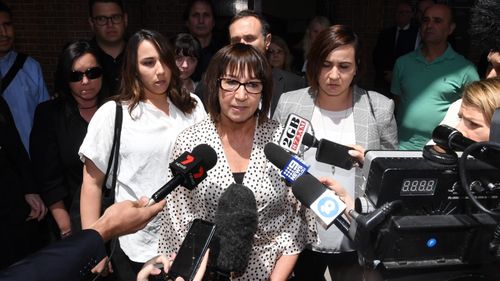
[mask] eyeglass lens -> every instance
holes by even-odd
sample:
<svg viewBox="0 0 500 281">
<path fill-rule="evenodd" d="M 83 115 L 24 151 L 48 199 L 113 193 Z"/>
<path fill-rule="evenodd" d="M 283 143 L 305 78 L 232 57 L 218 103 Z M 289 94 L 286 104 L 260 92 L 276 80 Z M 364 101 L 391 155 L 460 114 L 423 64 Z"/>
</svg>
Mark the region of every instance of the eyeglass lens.
<svg viewBox="0 0 500 281">
<path fill-rule="evenodd" d="M 114 14 L 116 15 L 108 16 L 96 16 L 93 18 L 96 24 L 101 26 L 105 25 L 110 21 L 114 24 L 119 24 L 121 23 L 123 18 L 122 14 Z"/>
<path fill-rule="evenodd" d="M 96 79 L 102 76 L 103 73 L 102 68 L 98 67 L 93 67 L 88 69 L 84 72 L 78 71 L 73 71 L 70 73 L 69 80 L 71 82 L 78 82 L 82 80 L 84 75 L 89 79 Z"/>
<path fill-rule="evenodd" d="M 220 81 L 220 86 L 223 90 L 231 92 L 236 92 L 239 88 L 239 87 L 243 85 L 245 89 L 248 93 L 257 94 L 261 93 L 263 86 L 262 82 L 258 81 L 252 81 L 244 83 L 242 83 L 236 80 L 232 79 L 221 78 Z"/>
</svg>

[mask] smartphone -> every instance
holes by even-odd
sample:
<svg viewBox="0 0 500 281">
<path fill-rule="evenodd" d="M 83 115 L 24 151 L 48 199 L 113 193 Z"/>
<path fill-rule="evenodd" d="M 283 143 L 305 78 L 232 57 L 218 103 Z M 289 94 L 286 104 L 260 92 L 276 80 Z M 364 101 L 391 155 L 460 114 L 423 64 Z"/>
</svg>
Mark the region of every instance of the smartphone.
<svg viewBox="0 0 500 281">
<path fill-rule="evenodd" d="M 185 237 L 168 273 L 169 277 L 172 278 L 182 277 L 185 281 L 192 281 L 210 244 L 216 228 L 215 224 L 201 219 L 195 219 L 192 223 L 186 237 Z"/>
<path fill-rule="evenodd" d="M 344 169 L 349 170 L 353 167 L 354 159 L 349 155 L 348 151 L 352 149 L 352 148 L 344 145 L 329 141 L 320 141 L 318 147 L 316 151 L 316 160 L 319 162 L 325 163 L 339 167 Z"/>
</svg>

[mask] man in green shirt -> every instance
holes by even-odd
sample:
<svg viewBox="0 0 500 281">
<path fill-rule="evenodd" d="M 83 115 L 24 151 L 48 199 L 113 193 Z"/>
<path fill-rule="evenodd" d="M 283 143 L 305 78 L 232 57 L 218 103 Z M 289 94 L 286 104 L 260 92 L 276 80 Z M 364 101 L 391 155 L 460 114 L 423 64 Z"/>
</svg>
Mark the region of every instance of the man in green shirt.
<svg viewBox="0 0 500 281">
<path fill-rule="evenodd" d="M 398 59 L 395 65 L 391 88 L 391 92 L 398 97 L 397 117 L 399 141 L 401 150 L 421 150 L 431 137 L 431 133 L 443 118 L 450 104 L 459 99 L 462 87 L 471 82 L 480 79 L 472 63 L 454 51 L 447 41 L 448 36 L 454 31 L 455 27 L 451 10 L 448 6 L 441 4 L 435 4 L 426 9 L 421 26 L 422 47 Z"/>
</svg>

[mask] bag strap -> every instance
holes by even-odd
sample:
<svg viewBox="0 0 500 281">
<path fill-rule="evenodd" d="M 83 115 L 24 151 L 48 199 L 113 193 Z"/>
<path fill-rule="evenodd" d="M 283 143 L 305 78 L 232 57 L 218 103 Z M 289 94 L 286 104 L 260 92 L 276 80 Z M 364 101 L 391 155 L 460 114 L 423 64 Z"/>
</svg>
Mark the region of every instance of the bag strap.
<svg viewBox="0 0 500 281">
<path fill-rule="evenodd" d="M 120 144 L 123 115 L 122 107 L 120 103 L 116 102 L 115 120 L 115 124 L 113 138 L 113 142 L 107 168 L 106 174 L 104 179 L 104 183 L 106 183 L 112 166 L 113 166 L 112 183 L 110 189 L 106 188 L 103 189 L 105 196 L 109 196 L 111 191 L 115 189 L 116 185 L 117 177 L 118 160 Z"/>
<path fill-rule="evenodd" d="M 2 79 L 1 87 L 0 90 L 0 94 L 4 95 L 3 94 L 6 89 L 10 84 L 24 64 L 28 56 L 22 53 L 18 53 L 14 62 L 7 73 Z"/>
</svg>

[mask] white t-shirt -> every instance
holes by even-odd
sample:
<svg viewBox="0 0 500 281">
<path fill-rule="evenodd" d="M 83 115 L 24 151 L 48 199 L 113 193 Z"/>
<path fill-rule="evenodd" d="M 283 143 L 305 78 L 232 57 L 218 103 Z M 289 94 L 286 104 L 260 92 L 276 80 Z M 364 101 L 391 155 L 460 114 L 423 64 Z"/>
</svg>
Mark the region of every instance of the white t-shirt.
<svg viewBox="0 0 500 281">
<path fill-rule="evenodd" d="M 325 139 L 344 145 L 351 145 L 355 144 L 355 137 L 353 113 L 352 108 L 341 111 L 330 111 L 319 108 L 315 106 L 311 120 L 315 132 L 315 136 L 318 140 Z M 305 162 L 311 165 L 309 171 L 314 177 L 328 177 L 337 180 L 354 199 L 355 195 L 355 168 L 347 170 L 327 164 L 319 162 L 315 160 L 316 148 L 312 148 L 305 152 L 304 157 Z M 331 253 L 336 252 L 340 252 L 352 250 L 352 247 L 347 239 L 343 234 L 335 225 L 331 225 L 327 230 L 319 223 L 317 223 L 318 241 L 312 245 L 314 251 Z"/>
<path fill-rule="evenodd" d="M 123 117 L 118 163 L 117 182 L 115 192 L 115 201 L 120 202 L 126 200 L 137 200 L 144 196 L 149 197 L 169 180 L 167 174 L 171 150 L 179 133 L 186 128 L 204 119 L 206 115 L 202 103 L 196 95 L 190 95 L 199 102 L 191 115 L 185 115 L 169 100 L 169 116 L 151 104 L 140 101 L 130 116 L 127 105 L 122 105 Z M 94 115 L 89 124 L 87 134 L 80 148 L 79 153 L 81 160 L 90 159 L 102 173 L 106 173 L 113 140 L 116 102 L 110 101 L 101 106 Z M 119 238 L 121 247 L 131 260 L 137 262 L 144 262 L 157 255 L 158 237 L 160 226 L 158 216 L 143 229 L 134 234 L 126 235 Z M 107 185 L 111 185 L 111 175 L 109 175 Z"/>
</svg>

